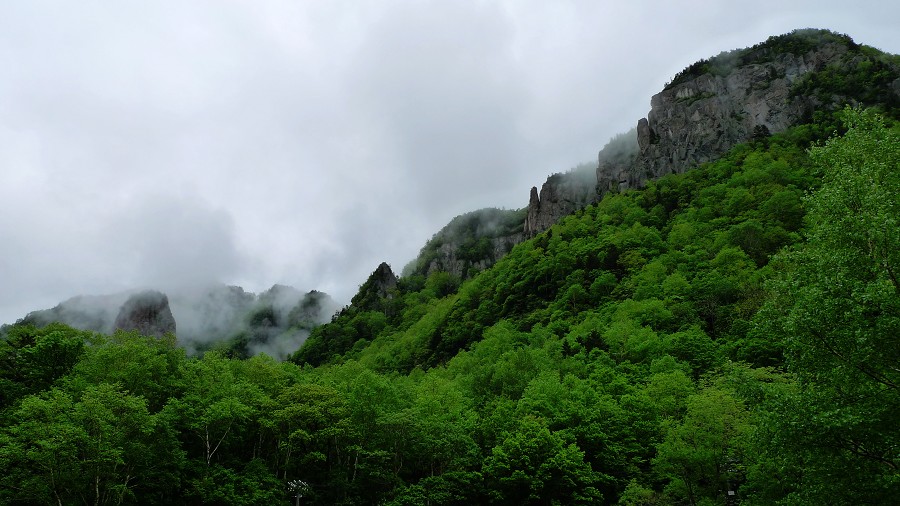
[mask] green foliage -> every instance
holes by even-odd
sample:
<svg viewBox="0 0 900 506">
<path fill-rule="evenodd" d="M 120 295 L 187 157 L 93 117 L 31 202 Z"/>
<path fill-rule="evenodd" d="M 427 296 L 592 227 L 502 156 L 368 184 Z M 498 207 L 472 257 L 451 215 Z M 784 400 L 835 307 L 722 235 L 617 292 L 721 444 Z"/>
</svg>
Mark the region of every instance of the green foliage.
<svg viewBox="0 0 900 506">
<path fill-rule="evenodd" d="M 56 389 L 24 399 L 14 416 L 17 422 L 6 427 L 1 434 L 0 466 L 3 470 L 2 487 L 6 500 L 43 503 L 60 503 L 89 502 L 93 504 L 150 503 L 161 494 L 171 493 L 178 484 L 177 470 L 183 458 L 176 441 L 164 426 L 164 416 L 150 414 L 143 398 L 128 394 L 107 383 L 88 386 L 79 396 L 73 396 L 64 390 Z"/>
<path fill-rule="evenodd" d="M 500 444 L 493 448 L 489 457 L 485 460 L 483 470 L 490 502 L 494 504 L 543 504 L 548 503 L 571 504 L 593 504 L 603 499 L 594 485 L 598 478 L 584 459 L 584 454 L 575 444 L 567 444 L 561 436 L 542 426 L 536 419 L 524 418 L 515 430 L 507 435 Z"/>
<path fill-rule="evenodd" d="M 813 150 L 812 157 L 826 171 L 822 188 L 808 199 L 810 226 L 806 241 L 778 258 L 782 272 L 772 283 L 773 296 L 760 313 L 756 324 L 784 342 L 789 368 L 799 379 L 799 389 L 779 397 L 769 421 L 773 447 L 768 450 L 776 462 L 805 470 L 786 492 L 791 503 L 825 502 L 839 504 L 890 502 L 900 490 L 897 421 L 900 417 L 900 372 L 900 345 L 896 339 L 900 326 L 900 285 L 896 274 L 900 268 L 900 238 L 897 220 L 900 215 L 900 130 L 884 128 L 883 120 L 869 111 L 846 110 L 847 134 Z"/>
<path fill-rule="evenodd" d="M 84 352 L 85 343 L 93 338 L 92 333 L 75 330 L 55 322 L 40 329 L 30 325 L 18 325 L 7 328 L 0 344 L 0 410 L 4 410 L 14 405 L 17 400 L 26 395 L 36 393 L 48 388 L 57 380 L 70 372 Z"/>
<path fill-rule="evenodd" d="M 887 504 L 898 495 L 897 453 L 900 290 L 895 273 L 900 269 L 899 131 L 869 112 L 848 111 L 845 135 L 806 151 L 825 130 L 822 124 L 801 127 L 735 148 L 720 160 L 607 198 L 561 221 L 545 233 L 521 244 L 490 268 L 464 282 L 442 271 L 395 280 L 385 265 L 362 286 L 358 297 L 329 324 L 317 328 L 292 362 L 279 363 L 265 355 L 241 360 L 216 352 L 188 358 L 170 336 L 160 339 L 123 332 L 103 337 L 57 325 L 8 327 L 0 341 L 0 504 L 395 504 L 723 504 L 731 491 L 745 504 Z M 265 308 L 253 325 L 266 326 Z"/>
<path fill-rule="evenodd" d="M 837 62 L 833 63 L 822 69 L 807 74 L 791 87 L 791 96 L 813 97 L 820 105 L 829 106 L 835 103 L 834 97 L 843 97 L 842 103 L 849 102 L 869 106 L 877 106 L 892 118 L 900 118 L 900 96 L 894 91 L 893 84 L 900 76 L 900 58 L 894 55 L 885 54 L 871 48 L 862 47 Z"/>
<path fill-rule="evenodd" d="M 748 436 L 753 427 L 749 424 L 750 415 L 741 401 L 730 392 L 716 387 L 709 387 L 689 397 L 686 403 L 686 414 L 680 422 L 668 426 L 664 441 L 657 448 L 658 452 L 653 461 L 655 471 L 669 482 L 664 491 L 667 496 L 694 504 L 701 498 L 713 499 L 717 503 L 724 503 L 728 491 L 735 492 L 742 477 Z"/>
</svg>

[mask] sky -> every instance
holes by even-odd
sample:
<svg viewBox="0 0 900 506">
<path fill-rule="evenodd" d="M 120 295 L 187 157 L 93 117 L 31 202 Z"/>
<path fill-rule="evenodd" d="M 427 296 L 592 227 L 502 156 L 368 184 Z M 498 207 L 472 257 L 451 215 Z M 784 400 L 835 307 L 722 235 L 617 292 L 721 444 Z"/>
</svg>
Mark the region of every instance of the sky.
<svg viewBox="0 0 900 506">
<path fill-rule="evenodd" d="M 0 324 L 79 294 L 106 294 L 146 286 L 170 291 L 216 281 L 259 292 L 276 283 L 324 291 L 346 302 L 382 260 L 399 272 L 435 232 L 457 215 L 483 207 L 520 208 L 528 204 L 529 190 L 550 175 L 592 160 L 610 138 L 633 127 L 649 110 L 650 99 L 674 74 L 696 60 L 756 43 L 799 27 L 829 28 L 886 51 L 900 54 L 900 2 L 892 1 L 585 1 L 321 1 L 269 0 L 51 1 L 33 0 L 0 3 Z"/>
</svg>

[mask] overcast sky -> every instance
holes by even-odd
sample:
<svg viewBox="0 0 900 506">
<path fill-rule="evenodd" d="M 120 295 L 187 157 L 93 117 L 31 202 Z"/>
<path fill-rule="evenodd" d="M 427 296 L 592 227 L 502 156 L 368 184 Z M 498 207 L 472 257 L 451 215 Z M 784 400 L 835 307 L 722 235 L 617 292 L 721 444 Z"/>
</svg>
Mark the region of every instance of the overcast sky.
<svg viewBox="0 0 900 506">
<path fill-rule="evenodd" d="M 133 1 L 20 1 L 0 3 L 0 320 L 8 322 L 78 294 L 104 294 L 136 287 L 169 287 L 219 281 L 259 292 L 276 283 L 323 290 L 346 302 L 382 260 L 399 272 L 430 236 L 455 216 L 481 207 L 521 208 L 527 204 L 529 190 L 550 175 L 592 159 L 609 138 L 634 126 L 649 111 L 649 100 L 675 73 L 696 60 L 802 27 L 830 28 L 889 52 L 900 53 L 900 2 L 892 1 L 535 1 Z"/>
</svg>

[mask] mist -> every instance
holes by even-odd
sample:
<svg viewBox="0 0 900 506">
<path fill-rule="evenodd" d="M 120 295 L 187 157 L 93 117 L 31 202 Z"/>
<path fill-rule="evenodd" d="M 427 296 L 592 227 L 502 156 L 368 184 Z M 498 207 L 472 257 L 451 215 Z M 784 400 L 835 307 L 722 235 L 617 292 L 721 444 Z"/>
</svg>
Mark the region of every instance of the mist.
<svg viewBox="0 0 900 506">
<path fill-rule="evenodd" d="M 213 350 L 249 356 L 265 353 L 279 360 L 285 359 L 301 346 L 315 326 L 328 322 L 343 305 L 325 293 L 313 290 L 305 293 L 292 287 L 277 285 L 259 294 L 245 291 L 241 287 L 213 284 L 204 286 L 196 285 L 170 289 L 165 295 L 175 323 L 176 343 L 192 356 Z M 117 329 L 117 320 L 135 299 L 155 292 L 148 288 L 103 295 L 78 296 L 65 300 L 51 308 L 33 311 L 19 321 L 41 326 L 54 322 L 61 322 L 78 329 L 112 335 Z"/>
</svg>

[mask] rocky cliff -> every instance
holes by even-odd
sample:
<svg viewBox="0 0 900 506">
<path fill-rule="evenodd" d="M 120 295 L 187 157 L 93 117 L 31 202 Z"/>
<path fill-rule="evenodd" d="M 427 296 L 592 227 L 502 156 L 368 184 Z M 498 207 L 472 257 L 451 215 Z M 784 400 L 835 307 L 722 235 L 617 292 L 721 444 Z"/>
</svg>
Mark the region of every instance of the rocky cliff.
<svg viewBox="0 0 900 506">
<path fill-rule="evenodd" d="M 691 167 L 711 160 L 723 154 L 736 144 L 750 140 L 754 133 L 778 133 L 803 122 L 815 109 L 831 105 L 819 103 L 810 95 L 793 93 L 794 87 L 807 75 L 842 61 L 855 46 L 849 39 L 829 32 L 803 31 L 770 40 L 751 49 L 728 52 L 688 68 L 662 91 L 652 97 L 650 114 L 638 122 L 637 137 L 640 152 L 637 165 L 627 176 L 626 186 L 638 186 L 648 179 L 656 178 L 669 173 L 680 173 Z M 845 102 L 850 97 L 832 97 L 833 102 Z"/>
<path fill-rule="evenodd" d="M 398 278 L 391 268 L 387 263 L 382 262 L 360 288 L 356 295 L 351 300 L 351 306 L 356 309 L 361 310 L 371 310 L 374 308 L 380 308 L 384 299 L 388 299 L 394 297 L 394 290 L 397 286 Z"/>
<path fill-rule="evenodd" d="M 169 305 L 168 297 L 163 293 L 156 291 L 146 291 L 135 294 L 128 298 L 119 311 L 114 324 L 114 328 L 129 331 L 138 331 L 141 335 L 160 337 L 168 333 L 176 333 L 176 324 Z"/>
<path fill-rule="evenodd" d="M 895 117 L 900 108 L 900 61 L 897 57 L 855 43 L 847 36 L 823 30 L 799 30 L 771 38 L 750 48 L 732 51 L 693 64 L 677 75 L 662 91 L 651 98 L 651 109 L 647 117 L 639 120 L 633 134 L 636 149 L 632 156 L 611 156 L 606 147 L 600 153 L 593 187 L 589 188 L 580 174 L 570 173 L 551 176 L 538 192 L 532 187 L 524 233 L 529 237 L 545 230 L 562 217 L 583 206 L 597 201 L 607 192 L 640 187 L 648 181 L 671 173 L 679 173 L 720 156 L 739 143 L 781 132 L 793 126 L 808 122 L 814 114 L 836 109 L 846 104 L 876 105 Z"/>
<path fill-rule="evenodd" d="M 580 166 L 566 173 L 560 173 L 550 176 L 542 186 L 539 193 L 536 187 L 532 187 L 523 231 L 526 237 L 531 237 L 547 229 L 560 218 L 592 203 L 597 200 L 596 179 L 594 167 L 588 166 Z"/>
</svg>

